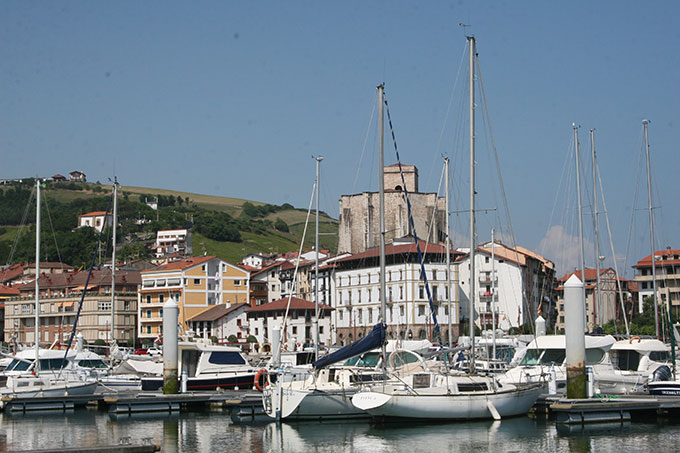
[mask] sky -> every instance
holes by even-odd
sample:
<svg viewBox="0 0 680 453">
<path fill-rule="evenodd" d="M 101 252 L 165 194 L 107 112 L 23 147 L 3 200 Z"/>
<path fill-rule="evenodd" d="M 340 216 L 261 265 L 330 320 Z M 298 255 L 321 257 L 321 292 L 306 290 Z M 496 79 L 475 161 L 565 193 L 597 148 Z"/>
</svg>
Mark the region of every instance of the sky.
<svg viewBox="0 0 680 453">
<path fill-rule="evenodd" d="M 595 129 L 595 144 L 617 263 L 630 275 L 631 265 L 651 252 L 641 122 L 648 118 L 656 237 L 655 248 L 680 248 L 678 198 L 680 86 L 680 3 L 672 1 L 582 1 L 560 2 L 530 1 L 352 1 L 334 2 L 302 1 L 211 1 L 29 2 L 8 0 L 0 3 L 0 179 L 85 172 L 89 181 L 107 182 L 115 173 L 122 185 L 163 188 L 308 208 L 315 176 L 315 156 L 322 156 L 319 208 L 337 218 L 340 195 L 377 190 L 376 85 L 384 83 L 401 160 L 419 167 L 420 192 L 439 192 L 443 155 L 452 161 L 452 221 L 457 245 L 467 247 L 468 174 L 465 85 L 467 35 L 475 35 L 486 102 L 478 101 L 478 126 L 490 119 L 499 167 L 489 144 L 491 135 L 480 130 L 477 169 L 478 209 L 478 241 L 488 241 L 492 225 L 506 243 L 518 243 L 558 263 L 558 274 L 579 264 L 572 123 L 578 125 L 583 164 L 583 197 L 592 192 L 589 129 Z M 594 266 L 593 203 L 584 202 L 586 265 Z M 599 201 L 601 254 L 607 266 L 612 264 L 602 205 Z M 394 148 L 388 131 L 384 162 L 395 163 Z M 500 220 L 505 197 L 510 215 Z"/>
</svg>

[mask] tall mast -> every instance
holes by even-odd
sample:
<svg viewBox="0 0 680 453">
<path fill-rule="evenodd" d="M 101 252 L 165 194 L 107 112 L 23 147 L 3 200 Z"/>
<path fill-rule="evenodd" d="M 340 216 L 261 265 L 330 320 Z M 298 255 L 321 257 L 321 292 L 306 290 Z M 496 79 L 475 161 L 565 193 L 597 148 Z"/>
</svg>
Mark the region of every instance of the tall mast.
<svg viewBox="0 0 680 453">
<path fill-rule="evenodd" d="M 112 250 L 112 264 L 111 301 L 111 321 L 110 338 L 111 342 L 115 341 L 115 284 L 116 262 L 116 255 L 117 211 L 117 192 L 118 188 L 117 177 L 114 176 L 113 189 L 113 194 L 114 198 L 113 203 L 113 220 L 112 243 L 113 243 Z"/>
<path fill-rule="evenodd" d="M 491 293 L 492 329 L 492 359 L 496 360 L 496 291 L 496 287 L 495 282 L 496 278 L 495 261 L 495 230 L 496 229 L 492 228 L 491 233 L 491 252 L 492 270 L 491 281 L 492 289 Z"/>
<path fill-rule="evenodd" d="M 595 325 L 601 325 L 603 322 L 602 315 L 602 310 L 600 272 L 600 260 L 599 237 L 599 227 L 597 186 L 596 173 L 597 169 L 596 160 L 596 156 L 594 140 L 594 129 L 590 129 L 590 134 L 592 161 L 593 191 L 593 207 L 595 231 L 596 269 L 596 288 L 595 288 L 597 300 L 597 315 L 595 321 Z"/>
<path fill-rule="evenodd" d="M 453 345 L 452 338 L 452 318 L 453 314 L 451 304 L 451 293 L 452 289 L 450 259 L 450 245 L 449 206 L 449 161 L 448 157 L 445 157 L 445 176 L 446 180 L 445 187 L 446 232 L 446 265 L 447 287 L 448 319 L 448 344 L 450 349 Z"/>
<path fill-rule="evenodd" d="M 379 112 L 378 117 L 379 160 L 379 217 L 380 239 L 380 268 L 379 272 L 380 290 L 380 299 L 381 303 L 380 312 L 380 317 L 384 325 L 386 325 L 386 295 L 385 274 L 386 270 L 385 255 L 385 211 L 384 178 L 384 83 L 377 87 L 378 91 Z M 386 368 L 386 347 L 383 342 L 382 349 L 382 358 L 383 368 Z"/>
<path fill-rule="evenodd" d="M 656 269 L 655 262 L 655 238 L 654 229 L 653 208 L 651 184 L 651 172 L 650 155 L 648 137 L 648 126 L 649 120 L 644 119 L 643 123 L 646 154 L 647 178 L 648 196 L 648 210 L 649 214 L 650 236 L 651 260 L 653 281 L 652 281 L 655 316 L 655 325 L 656 337 L 659 338 L 658 302 L 657 297 Z"/>
<path fill-rule="evenodd" d="M 578 131 L 578 127 L 574 122 L 573 126 L 575 153 L 576 180 L 577 186 L 577 197 L 578 207 L 579 229 L 580 258 L 582 273 L 583 288 L 582 292 L 583 296 L 583 303 L 586 304 L 586 286 L 584 248 L 583 230 L 582 207 L 582 202 L 580 182 L 580 165 L 579 150 Z M 587 329 L 587 323 L 588 315 L 587 310 L 585 310 L 586 324 Z"/>
<path fill-rule="evenodd" d="M 316 159 L 315 203 L 316 207 L 315 240 L 315 360 L 318 360 L 319 350 L 319 284 L 318 280 L 319 274 L 319 214 L 319 188 L 320 162 L 324 159 L 319 155 Z"/>
<path fill-rule="evenodd" d="M 35 260 L 36 258 L 35 271 L 36 275 L 35 282 L 35 324 L 34 328 L 35 342 L 35 354 L 34 371 L 38 376 L 39 372 L 39 333 L 40 311 L 39 292 L 40 264 L 40 227 L 41 223 L 40 216 L 40 207 L 41 203 L 40 196 L 40 180 L 38 177 L 36 180 L 36 245 Z"/>
<path fill-rule="evenodd" d="M 471 36 L 467 38 L 469 42 L 469 108 L 470 112 L 469 129 L 470 151 L 470 223 L 469 227 L 470 233 L 470 266 L 469 331 L 471 343 L 470 361 L 470 373 L 475 373 L 475 332 L 474 325 L 475 285 L 475 91 L 474 87 L 475 75 L 474 65 L 475 61 L 475 38 Z"/>
</svg>

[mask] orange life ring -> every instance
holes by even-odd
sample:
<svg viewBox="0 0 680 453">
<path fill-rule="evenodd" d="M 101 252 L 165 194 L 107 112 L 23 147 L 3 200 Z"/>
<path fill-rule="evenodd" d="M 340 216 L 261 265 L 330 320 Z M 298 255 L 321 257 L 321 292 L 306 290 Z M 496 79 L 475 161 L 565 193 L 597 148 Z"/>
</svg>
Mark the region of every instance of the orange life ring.
<svg viewBox="0 0 680 453">
<path fill-rule="evenodd" d="M 639 336 L 634 336 L 630 339 L 629 343 L 632 344 L 634 340 L 637 340 L 639 344 L 641 341 L 641 340 Z"/>
<path fill-rule="evenodd" d="M 262 392 L 264 388 L 268 385 L 268 376 L 269 374 L 267 370 L 263 368 L 259 370 L 255 376 L 254 381 L 254 385 L 257 390 L 261 392 Z M 265 374 L 264 385 L 260 385 L 260 378 Z"/>
</svg>

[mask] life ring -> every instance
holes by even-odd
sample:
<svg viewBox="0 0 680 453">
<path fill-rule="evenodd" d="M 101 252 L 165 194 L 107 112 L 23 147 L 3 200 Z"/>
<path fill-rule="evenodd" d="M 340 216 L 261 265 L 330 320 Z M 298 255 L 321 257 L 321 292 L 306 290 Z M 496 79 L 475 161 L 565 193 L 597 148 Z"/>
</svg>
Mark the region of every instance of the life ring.
<svg viewBox="0 0 680 453">
<path fill-rule="evenodd" d="M 268 385 L 268 380 L 269 374 L 267 370 L 263 368 L 259 370 L 255 376 L 254 381 L 254 385 L 257 390 L 261 392 L 262 392 L 264 388 Z M 260 385 L 260 379 L 264 374 L 265 376 L 264 381 L 264 385 Z"/>
<path fill-rule="evenodd" d="M 634 336 L 630 339 L 629 343 L 632 344 L 634 340 L 637 340 L 639 344 L 641 341 L 641 340 L 639 336 Z"/>
</svg>

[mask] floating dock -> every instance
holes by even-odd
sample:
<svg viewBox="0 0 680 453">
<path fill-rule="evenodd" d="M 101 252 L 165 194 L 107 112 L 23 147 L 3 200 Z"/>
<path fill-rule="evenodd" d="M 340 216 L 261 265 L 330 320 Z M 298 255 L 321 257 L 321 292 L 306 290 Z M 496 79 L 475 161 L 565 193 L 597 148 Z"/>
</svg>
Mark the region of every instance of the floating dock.
<svg viewBox="0 0 680 453">
<path fill-rule="evenodd" d="M 544 415 L 555 420 L 559 424 L 620 423 L 629 422 L 636 417 L 652 415 L 653 416 L 663 416 L 676 417 L 680 416 L 680 397 L 672 396 L 626 395 L 613 395 L 603 396 L 587 399 L 567 399 L 562 397 L 543 395 L 537 402 L 534 408 L 534 415 Z"/>
</svg>

